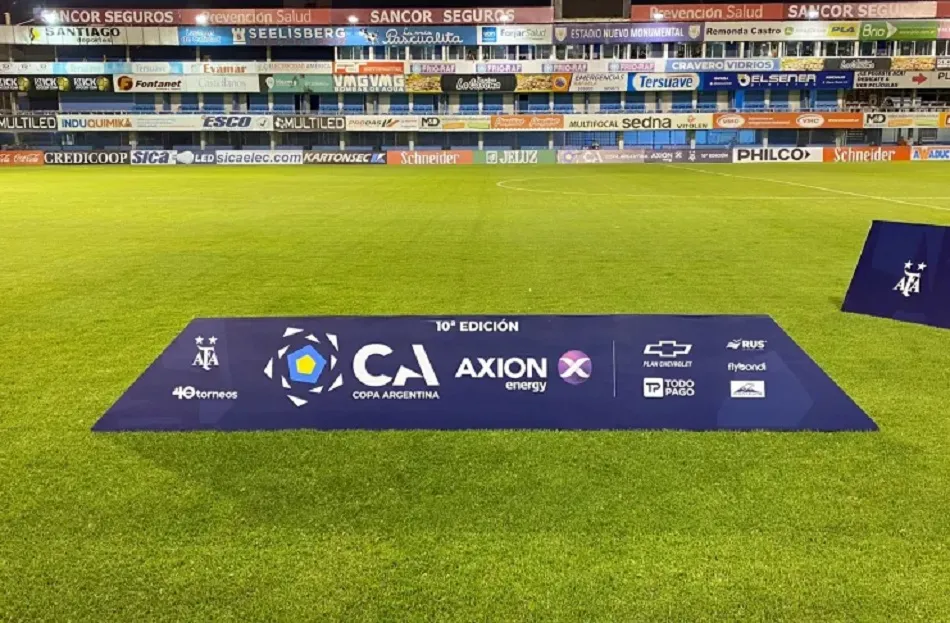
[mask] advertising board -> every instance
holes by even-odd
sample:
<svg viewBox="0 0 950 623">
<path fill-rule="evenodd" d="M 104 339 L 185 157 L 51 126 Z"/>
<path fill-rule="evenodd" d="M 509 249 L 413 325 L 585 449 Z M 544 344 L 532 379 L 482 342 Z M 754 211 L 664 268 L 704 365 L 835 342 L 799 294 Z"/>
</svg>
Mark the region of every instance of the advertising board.
<svg viewBox="0 0 950 623">
<path fill-rule="evenodd" d="M 470 150 L 443 150 L 421 151 L 399 151 L 389 150 L 386 155 L 386 164 L 391 165 L 461 165 L 474 163 L 474 152 Z"/>
<path fill-rule="evenodd" d="M 199 318 L 190 322 L 94 426 L 95 431 L 150 430 L 269 430 L 297 428 L 383 430 L 416 429 L 622 429 L 875 431 L 877 426 L 769 316 L 578 316 L 430 317 Z"/>
<path fill-rule="evenodd" d="M 714 128 L 729 129 L 855 129 L 864 127 L 863 120 L 861 113 L 717 113 L 713 115 Z"/>
<path fill-rule="evenodd" d="M 822 147 L 758 147 L 754 148 L 734 148 L 733 153 L 733 162 L 740 164 L 784 163 L 788 164 L 797 163 L 819 163 L 824 161 L 824 152 Z"/>
</svg>

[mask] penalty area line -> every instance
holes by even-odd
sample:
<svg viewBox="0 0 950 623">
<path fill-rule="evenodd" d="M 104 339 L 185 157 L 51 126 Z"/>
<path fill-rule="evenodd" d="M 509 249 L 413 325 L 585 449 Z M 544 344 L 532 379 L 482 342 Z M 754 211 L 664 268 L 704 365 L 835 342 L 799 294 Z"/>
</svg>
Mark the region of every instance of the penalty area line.
<svg viewBox="0 0 950 623">
<path fill-rule="evenodd" d="M 812 185 L 784 180 L 732 174 L 695 168 L 689 166 L 670 164 L 663 164 L 670 168 L 730 178 L 767 182 L 831 193 L 839 195 L 886 202 L 906 206 L 945 211 L 950 211 L 950 208 L 936 206 L 897 199 L 889 197 L 869 195 L 845 190 Z M 808 197 L 801 198 L 814 199 Z"/>
<path fill-rule="evenodd" d="M 522 192 L 588 197 L 593 196 L 645 198 L 698 199 L 708 199 L 710 195 L 654 194 L 602 193 L 598 192 L 574 191 L 527 188 L 511 184 L 518 182 L 529 182 L 539 180 L 553 179 L 564 181 L 564 177 L 550 177 L 516 178 L 496 182 L 496 186 L 501 189 Z M 796 200 L 807 199 L 811 200 L 832 199 L 828 197 L 813 197 L 798 195 L 794 196 L 770 196 L 769 199 L 784 200 Z M 717 195 L 716 198 L 732 200 L 761 199 L 761 196 L 753 195 L 739 195 L 725 196 Z M 687 170 L 700 171 L 696 169 Z M 575 178 L 584 176 L 573 176 Z"/>
</svg>

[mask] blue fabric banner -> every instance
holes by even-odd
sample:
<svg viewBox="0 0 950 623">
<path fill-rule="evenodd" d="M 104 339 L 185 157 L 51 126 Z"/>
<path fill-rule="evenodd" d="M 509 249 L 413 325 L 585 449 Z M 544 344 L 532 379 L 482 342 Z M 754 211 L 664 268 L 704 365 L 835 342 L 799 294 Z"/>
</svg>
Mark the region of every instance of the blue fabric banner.
<svg viewBox="0 0 950 623">
<path fill-rule="evenodd" d="M 623 429 L 876 431 L 876 424 L 767 316 L 520 316 L 516 317 L 348 317 L 195 319 L 95 425 L 96 431 L 151 430 L 366 429 Z"/>
<path fill-rule="evenodd" d="M 950 227 L 874 220 L 870 230 L 842 307 L 843 311 L 875 316 L 945 328 L 950 328 Z"/>
</svg>

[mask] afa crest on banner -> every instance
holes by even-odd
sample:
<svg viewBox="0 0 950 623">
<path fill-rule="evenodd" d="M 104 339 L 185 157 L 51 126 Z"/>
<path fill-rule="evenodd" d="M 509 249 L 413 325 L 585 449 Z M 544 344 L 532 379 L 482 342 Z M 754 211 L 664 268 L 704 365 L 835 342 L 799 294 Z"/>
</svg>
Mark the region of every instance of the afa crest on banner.
<svg viewBox="0 0 950 623">
<path fill-rule="evenodd" d="M 843 311 L 875 316 L 945 328 L 950 328 L 950 227 L 931 225 L 882 221 L 873 221 L 843 305 Z"/>
<path fill-rule="evenodd" d="M 159 431 L 300 429 L 554 429 L 577 430 L 618 429 L 871 431 L 877 426 L 791 339 L 771 318 L 764 316 L 521 316 L 517 317 L 382 317 L 218 318 L 194 319 L 93 427 L 98 431 L 151 430 Z"/>
</svg>

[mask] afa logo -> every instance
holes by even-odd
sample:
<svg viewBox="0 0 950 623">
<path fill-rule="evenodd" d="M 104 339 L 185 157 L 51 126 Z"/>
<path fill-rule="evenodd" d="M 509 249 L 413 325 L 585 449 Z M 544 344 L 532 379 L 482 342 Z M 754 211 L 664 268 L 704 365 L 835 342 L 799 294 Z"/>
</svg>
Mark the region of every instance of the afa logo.
<svg viewBox="0 0 950 623">
<path fill-rule="evenodd" d="M 331 392 L 342 386 L 344 378 L 339 368 L 339 348 L 338 337 L 334 334 L 325 334 L 325 344 L 311 332 L 304 336 L 304 329 L 287 327 L 282 335 L 283 339 L 293 339 L 278 350 L 275 357 L 270 358 L 264 369 L 265 376 L 270 379 L 279 379 L 283 389 L 287 391 L 287 397 L 296 407 L 301 407 L 309 403 L 307 395 L 318 395 L 326 391 Z"/>
<path fill-rule="evenodd" d="M 910 297 L 914 294 L 920 294 L 921 276 L 927 265 L 922 262 L 916 264 L 917 270 L 913 270 L 914 266 L 914 262 L 908 261 L 904 265 L 904 275 L 894 287 L 892 291 L 897 291 L 906 298 Z"/>
</svg>

